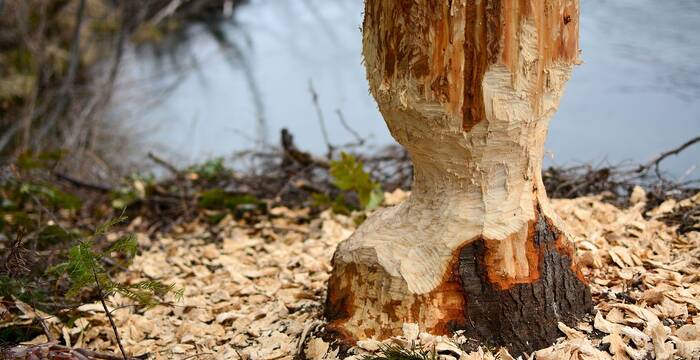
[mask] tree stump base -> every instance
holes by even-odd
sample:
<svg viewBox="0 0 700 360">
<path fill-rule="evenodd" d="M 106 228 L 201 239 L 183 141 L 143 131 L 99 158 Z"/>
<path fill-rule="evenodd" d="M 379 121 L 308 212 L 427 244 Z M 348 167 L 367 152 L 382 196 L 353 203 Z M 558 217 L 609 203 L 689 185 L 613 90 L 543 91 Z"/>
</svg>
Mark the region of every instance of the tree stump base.
<svg viewBox="0 0 700 360">
<path fill-rule="evenodd" d="M 487 345 L 507 347 L 515 356 L 550 346 L 562 335 L 558 329 L 559 321 L 573 328 L 580 319 L 593 310 L 590 291 L 582 275 L 573 264 L 573 251 L 562 239 L 561 235 L 543 215 L 539 214 L 533 230 L 531 248 L 536 252 L 540 277 L 531 283 L 514 285 L 505 287 L 489 275 L 488 264 L 490 241 L 480 240 L 461 249 L 458 266 L 455 270 L 455 274 L 461 283 L 466 305 L 466 323 L 456 325 L 451 330 L 465 330 L 464 335 L 469 338 L 480 339 Z"/>
<path fill-rule="evenodd" d="M 510 278 L 499 273 L 502 263 L 504 241 L 478 239 L 458 248 L 440 285 L 428 294 L 411 295 L 379 266 L 352 264 L 345 265 L 337 264 L 330 282 L 325 312 L 328 322 L 326 338 L 338 340 L 345 348 L 354 345 L 358 339 L 369 338 L 383 339 L 401 335 L 402 323 L 418 323 L 423 331 L 436 335 L 451 335 L 460 329 L 467 338 L 475 340 L 469 344 L 505 347 L 515 356 L 550 346 L 562 335 L 558 328 L 559 321 L 572 327 L 592 310 L 591 294 L 585 280 L 574 264 L 573 250 L 559 230 L 539 210 L 535 220 L 529 224 L 525 254 L 531 270 L 526 277 Z"/>
</svg>

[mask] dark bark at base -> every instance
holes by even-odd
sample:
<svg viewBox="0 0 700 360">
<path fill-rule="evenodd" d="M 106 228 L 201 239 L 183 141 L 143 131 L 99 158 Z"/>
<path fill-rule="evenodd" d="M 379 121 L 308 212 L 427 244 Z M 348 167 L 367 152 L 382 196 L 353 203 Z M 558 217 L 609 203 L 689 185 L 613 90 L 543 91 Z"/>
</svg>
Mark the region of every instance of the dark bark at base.
<svg viewBox="0 0 700 360">
<path fill-rule="evenodd" d="M 459 256 L 458 275 L 461 282 L 466 302 L 466 327 L 456 322 L 451 331 L 464 330 L 465 336 L 493 346 L 505 346 L 515 356 L 550 346 L 561 334 L 558 329 L 559 321 L 573 327 L 580 318 L 592 310 L 592 304 L 590 290 L 574 269 L 570 253 L 560 243 L 559 232 L 540 214 L 537 219 L 532 240 L 539 255 L 539 268 L 540 278 L 531 283 L 514 285 L 506 289 L 502 289 L 488 280 L 486 264 L 486 245 L 484 240 L 480 240 L 462 249 Z"/>
<path fill-rule="evenodd" d="M 524 243 L 512 239 L 498 240 L 477 240 L 455 250 L 449 271 L 441 284 L 428 294 L 414 295 L 407 293 L 405 299 L 395 295 L 388 299 L 377 296 L 388 288 L 390 275 L 380 269 L 364 268 L 360 271 L 357 264 L 351 264 L 335 269 L 330 279 L 324 314 L 329 323 L 323 333 L 323 338 L 344 350 L 355 344 L 358 338 L 373 337 L 383 339 L 400 334 L 403 323 L 418 323 L 422 330 L 437 335 L 449 335 L 460 329 L 469 340 L 463 350 L 471 351 L 480 345 L 504 346 L 515 356 L 550 346 L 561 334 L 558 328 L 559 321 L 572 327 L 592 309 L 591 295 L 587 284 L 573 262 L 573 250 L 559 231 L 538 209 L 536 219 L 531 222 Z M 503 246 L 518 246 L 519 266 L 526 260 L 528 271 L 509 276 L 503 273 L 505 262 L 514 260 L 504 258 Z M 359 314 L 370 314 L 367 321 L 351 322 Z M 379 313 L 388 315 L 388 319 L 377 321 Z M 368 273 L 377 275 L 375 279 L 367 278 Z"/>
</svg>

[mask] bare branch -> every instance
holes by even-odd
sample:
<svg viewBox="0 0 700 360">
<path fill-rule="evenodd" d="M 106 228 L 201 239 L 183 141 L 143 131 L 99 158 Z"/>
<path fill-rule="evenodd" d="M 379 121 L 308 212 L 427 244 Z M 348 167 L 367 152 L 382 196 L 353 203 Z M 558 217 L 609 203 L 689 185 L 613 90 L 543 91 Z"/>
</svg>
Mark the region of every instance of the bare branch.
<svg viewBox="0 0 700 360">
<path fill-rule="evenodd" d="M 318 116 L 321 131 L 323 138 L 328 150 L 327 156 L 328 160 L 332 158 L 334 150 L 334 146 L 330 142 L 328 133 L 326 127 L 324 118 L 319 102 L 319 97 L 313 86 L 313 84 L 310 80 L 309 85 L 309 90 L 311 94 L 313 103 Z"/>
<path fill-rule="evenodd" d="M 677 155 L 689 147 L 699 142 L 700 142 L 700 136 L 697 136 L 692 139 L 675 148 L 668 151 L 662 153 L 654 159 L 639 169 L 638 172 L 644 172 L 645 174 L 653 167 L 658 178 L 663 180 L 663 177 L 660 171 L 659 166 L 661 162 L 670 156 Z"/>
<path fill-rule="evenodd" d="M 351 128 L 348 123 L 347 123 L 343 114 L 341 110 L 337 108 L 336 113 L 342 125 L 346 131 L 347 131 L 354 136 L 356 140 L 356 144 L 360 146 L 364 144 L 366 140 L 364 139 L 366 138 L 361 137 L 358 132 Z"/>
<path fill-rule="evenodd" d="M 62 83 L 57 99 L 57 103 L 54 107 L 52 112 L 48 116 L 41 129 L 35 135 L 33 141 L 35 145 L 39 143 L 53 127 L 61 114 L 62 114 L 70 101 L 69 91 L 75 80 L 80 59 L 81 33 L 85 17 L 86 0 L 80 0 L 76 14 L 75 27 L 71 44 L 71 51 L 67 74 Z"/>
<path fill-rule="evenodd" d="M 71 175 L 66 174 L 58 172 L 54 172 L 54 175 L 59 179 L 67 182 L 74 186 L 81 188 L 84 188 L 101 192 L 108 193 L 113 190 L 111 187 L 104 185 L 89 183 L 71 176 Z"/>
</svg>

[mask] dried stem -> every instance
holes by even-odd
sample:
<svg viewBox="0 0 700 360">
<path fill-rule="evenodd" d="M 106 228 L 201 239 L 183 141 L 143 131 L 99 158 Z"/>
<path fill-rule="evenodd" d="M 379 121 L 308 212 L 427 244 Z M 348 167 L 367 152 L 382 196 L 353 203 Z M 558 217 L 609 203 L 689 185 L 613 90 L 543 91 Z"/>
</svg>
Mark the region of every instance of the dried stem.
<svg viewBox="0 0 700 360">
<path fill-rule="evenodd" d="M 98 296 L 105 312 L 108 318 L 113 331 L 114 332 L 116 341 L 121 352 L 124 360 L 128 360 L 129 358 L 122 344 L 118 329 L 115 323 L 112 315 L 108 308 L 104 299 L 105 296 L 95 268 L 93 266 L 92 270 L 98 291 Z"/>
<path fill-rule="evenodd" d="M 310 80 L 309 85 L 309 89 L 315 109 L 317 113 L 318 118 L 322 135 L 327 148 L 327 158 L 331 159 L 335 150 L 333 145 L 330 142 L 328 133 L 326 127 L 324 118 L 319 102 L 319 97 L 313 86 L 313 84 Z"/>
<path fill-rule="evenodd" d="M 347 131 L 354 136 L 356 140 L 356 144 L 352 144 L 354 145 L 361 146 L 365 144 L 366 140 L 366 139 L 360 136 L 358 132 L 351 128 L 348 123 L 347 123 L 343 114 L 340 109 L 336 109 L 336 113 L 341 123 L 341 124 L 345 129 Z"/>
</svg>

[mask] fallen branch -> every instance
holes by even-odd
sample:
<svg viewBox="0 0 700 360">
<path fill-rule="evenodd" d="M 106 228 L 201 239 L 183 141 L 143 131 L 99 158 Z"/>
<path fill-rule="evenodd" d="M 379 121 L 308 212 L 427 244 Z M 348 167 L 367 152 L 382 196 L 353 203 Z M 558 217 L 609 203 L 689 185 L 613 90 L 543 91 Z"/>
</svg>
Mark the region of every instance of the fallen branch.
<svg viewBox="0 0 700 360">
<path fill-rule="evenodd" d="M 54 172 L 54 175 L 59 179 L 67 182 L 76 187 L 90 189 L 88 190 L 93 190 L 105 193 L 109 193 L 113 190 L 110 186 L 102 185 L 86 182 L 84 181 L 63 173 L 58 172 Z"/>
<path fill-rule="evenodd" d="M 308 152 L 303 152 L 296 147 L 292 134 L 284 127 L 281 131 L 281 143 L 286 157 L 303 166 L 307 166 L 314 165 L 326 169 L 330 167 L 328 161 L 316 158 Z"/>
<path fill-rule="evenodd" d="M 699 142 L 700 142 L 700 135 L 694 138 L 675 148 L 668 151 L 662 153 L 658 156 L 645 165 L 641 166 L 638 172 L 646 174 L 653 167 L 655 171 L 656 175 L 659 179 L 664 180 L 659 168 L 660 163 L 668 157 L 673 155 L 677 155 L 689 147 Z"/>
</svg>

